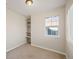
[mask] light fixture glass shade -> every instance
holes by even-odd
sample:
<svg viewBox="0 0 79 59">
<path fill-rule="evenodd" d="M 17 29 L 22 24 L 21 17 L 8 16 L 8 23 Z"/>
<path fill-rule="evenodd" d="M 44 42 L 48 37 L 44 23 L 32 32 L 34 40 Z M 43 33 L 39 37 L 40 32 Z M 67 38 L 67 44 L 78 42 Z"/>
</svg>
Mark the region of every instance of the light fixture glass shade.
<svg viewBox="0 0 79 59">
<path fill-rule="evenodd" d="M 25 3 L 30 6 L 32 5 L 33 1 L 31 0 L 26 0 L 26 2 Z"/>
</svg>

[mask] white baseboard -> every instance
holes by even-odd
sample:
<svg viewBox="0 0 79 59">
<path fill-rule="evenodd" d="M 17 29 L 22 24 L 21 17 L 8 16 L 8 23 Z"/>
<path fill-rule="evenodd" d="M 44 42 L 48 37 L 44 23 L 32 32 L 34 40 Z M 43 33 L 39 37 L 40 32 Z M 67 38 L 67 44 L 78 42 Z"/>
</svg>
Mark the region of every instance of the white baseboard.
<svg viewBox="0 0 79 59">
<path fill-rule="evenodd" d="M 26 43 L 26 41 L 25 41 L 23 42 L 22 42 L 15 46 L 11 48 L 6 50 L 6 52 L 10 52 L 9 51 L 14 49 Z"/>
<path fill-rule="evenodd" d="M 51 51 L 55 52 L 59 54 L 65 55 L 66 57 L 66 53 L 62 52 L 52 49 L 47 48 L 40 46 L 39 46 L 35 44 L 30 44 L 33 46 L 40 48 Z"/>
<path fill-rule="evenodd" d="M 66 53 L 66 59 L 68 59 L 68 55 Z"/>
</svg>

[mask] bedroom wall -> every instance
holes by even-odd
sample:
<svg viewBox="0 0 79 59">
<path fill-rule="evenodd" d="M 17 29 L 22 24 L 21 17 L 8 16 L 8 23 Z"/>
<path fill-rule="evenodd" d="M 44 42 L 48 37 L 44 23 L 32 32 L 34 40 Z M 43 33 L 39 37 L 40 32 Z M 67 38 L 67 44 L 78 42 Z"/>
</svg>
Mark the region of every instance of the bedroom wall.
<svg viewBox="0 0 79 59">
<path fill-rule="evenodd" d="M 72 37 L 73 33 L 72 34 L 73 30 L 73 27 L 72 29 L 73 25 L 73 0 L 67 0 L 66 5 L 66 52 L 67 56 L 66 54 L 67 59 L 73 59 L 73 37 L 72 39 L 73 35 Z"/>
<path fill-rule="evenodd" d="M 14 11 L 8 8 L 5 9 L 7 9 L 6 12 L 6 48 L 7 52 L 10 50 L 15 48 L 25 43 L 26 43 L 26 37 L 25 39 L 26 35 L 26 18 L 22 15 L 21 15 Z"/>
<path fill-rule="evenodd" d="M 46 48 L 53 49 L 57 51 L 63 52 L 64 54 L 65 50 L 65 27 L 64 23 L 65 25 L 64 19 L 65 21 L 64 16 L 65 18 L 65 12 L 64 14 L 65 10 L 64 9 L 66 8 L 62 7 L 59 7 L 61 8 L 57 8 L 49 12 L 44 13 L 34 14 L 30 17 L 32 17 L 31 20 L 31 28 L 32 26 L 31 31 L 32 31 L 31 34 L 32 32 L 31 37 L 32 35 L 31 39 L 32 37 L 31 41 L 33 45 L 34 43 L 34 45 Z M 47 16 L 59 16 L 60 20 L 59 18 L 59 25 L 60 23 L 59 27 L 59 31 L 60 33 L 59 38 L 55 37 L 51 37 L 45 36 L 45 29 L 44 31 L 45 25 L 45 17 L 49 17 Z"/>
</svg>

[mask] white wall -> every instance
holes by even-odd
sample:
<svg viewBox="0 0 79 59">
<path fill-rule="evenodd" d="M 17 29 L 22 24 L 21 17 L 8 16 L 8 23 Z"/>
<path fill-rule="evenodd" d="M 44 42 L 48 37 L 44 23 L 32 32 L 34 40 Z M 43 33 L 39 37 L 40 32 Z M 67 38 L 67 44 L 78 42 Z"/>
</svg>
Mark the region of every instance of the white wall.
<svg viewBox="0 0 79 59">
<path fill-rule="evenodd" d="M 6 25 L 6 47 L 7 45 L 6 50 L 8 51 L 16 47 L 20 46 L 20 45 L 25 43 L 26 41 L 25 42 L 26 32 L 26 18 L 23 16 L 17 13 L 12 10 L 11 11 L 8 7 L 6 11 L 7 12 L 6 15 L 6 22 L 7 20 Z"/>
<path fill-rule="evenodd" d="M 73 0 L 67 0 L 66 9 L 66 49 L 67 59 L 73 59 L 73 41 L 72 37 L 73 33 L 72 34 L 73 30 L 72 32 L 73 29 L 72 26 L 74 25 L 72 24 L 73 18 L 73 8 L 72 4 Z"/>
<path fill-rule="evenodd" d="M 32 39 L 32 44 L 36 44 L 35 45 L 47 48 L 56 50 L 61 52 L 65 52 L 65 35 L 64 30 L 65 32 L 65 28 L 64 25 L 65 27 L 64 22 L 65 18 L 64 20 L 65 15 L 64 11 L 65 13 L 64 8 L 65 7 L 59 7 L 61 8 L 56 8 L 56 9 L 49 12 L 36 14 L 34 15 L 33 13 L 31 20 L 32 24 L 31 25 L 32 29 L 31 27 L 32 35 L 31 33 L 32 38 L 31 41 Z M 59 27 L 60 37 L 58 38 L 53 37 L 49 37 L 45 36 L 45 29 L 44 31 L 45 25 L 45 17 L 49 17 L 47 16 L 59 16 L 60 18 L 59 23 L 60 23 Z"/>
</svg>

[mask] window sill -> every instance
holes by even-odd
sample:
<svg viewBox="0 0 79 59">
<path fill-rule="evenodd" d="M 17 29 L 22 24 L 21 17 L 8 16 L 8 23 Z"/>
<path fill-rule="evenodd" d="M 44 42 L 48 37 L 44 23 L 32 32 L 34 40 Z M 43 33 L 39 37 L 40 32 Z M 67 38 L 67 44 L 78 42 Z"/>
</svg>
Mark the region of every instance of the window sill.
<svg viewBox="0 0 79 59">
<path fill-rule="evenodd" d="M 56 35 L 58 36 L 54 35 L 46 35 L 46 37 L 55 38 L 59 38 L 61 36 Z"/>
</svg>

